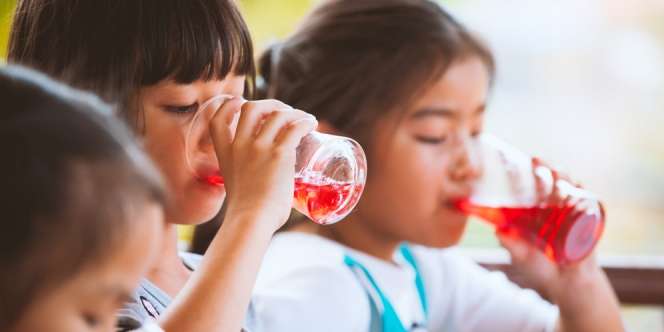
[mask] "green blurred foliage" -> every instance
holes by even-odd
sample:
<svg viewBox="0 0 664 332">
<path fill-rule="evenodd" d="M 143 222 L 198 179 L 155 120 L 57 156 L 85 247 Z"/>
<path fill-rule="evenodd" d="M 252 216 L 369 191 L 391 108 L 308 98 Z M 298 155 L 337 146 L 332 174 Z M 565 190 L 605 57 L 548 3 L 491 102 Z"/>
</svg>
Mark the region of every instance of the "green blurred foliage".
<svg viewBox="0 0 664 332">
<path fill-rule="evenodd" d="M 4 59 L 6 56 L 9 31 L 13 9 L 15 5 L 15 0 L 0 0 L 0 60 Z"/>
<path fill-rule="evenodd" d="M 285 37 L 293 31 L 302 17 L 315 5 L 321 1 L 313 0 L 241 0 L 239 2 L 241 10 L 251 31 L 257 53 L 261 51 L 272 42 Z"/>
</svg>

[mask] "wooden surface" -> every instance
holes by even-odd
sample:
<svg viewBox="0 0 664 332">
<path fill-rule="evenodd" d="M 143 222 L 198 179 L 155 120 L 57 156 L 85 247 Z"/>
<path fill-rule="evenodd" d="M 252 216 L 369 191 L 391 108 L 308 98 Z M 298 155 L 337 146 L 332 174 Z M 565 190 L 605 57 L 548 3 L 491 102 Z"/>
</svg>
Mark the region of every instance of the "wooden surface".
<svg viewBox="0 0 664 332">
<path fill-rule="evenodd" d="M 606 273 L 622 304 L 656 305 L 664 306 L 664 257 L 656 256 L 608 256 L 599 258 L 599 262 Z M 491 270 L 500 270 L 506 273 L 511 280 L 524 287 L 529 287 L 510 265 L 508 256 L 505 252 L 497 250 L 480 251 L 468 250 L 462 250 L 483 266 Z"/>
</svg>

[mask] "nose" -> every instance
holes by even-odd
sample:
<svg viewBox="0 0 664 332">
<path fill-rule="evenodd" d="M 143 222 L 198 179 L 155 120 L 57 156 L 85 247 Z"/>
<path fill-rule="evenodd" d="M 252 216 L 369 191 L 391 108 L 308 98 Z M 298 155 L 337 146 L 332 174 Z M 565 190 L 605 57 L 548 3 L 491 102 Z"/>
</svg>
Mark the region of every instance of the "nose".
<svg viewBox="0 0 664 332">
<path fill-rule="evenodd" d="M 189 123 L 185 135 L 185 155 L 186 161 L 190 169 L 196 173 L 202 170 L 213 169 L 218 167 L 218 163 L 210 128 L 212 120 L 227 99 L 225 95 L 220 95 L 203 102 Z M 228 122 L 233 121 L 230 118 Z"/>
<path fill-rule="evenodd" d="M 479 178 L 482 173 L 482 163 L 479 139 L 471 136 L 467 136 L 460 139 L 459 147 L 455 155 L 453 164 L 451 171 L 451 178 L 456 182 L 470 184 Z"/>
</svg>

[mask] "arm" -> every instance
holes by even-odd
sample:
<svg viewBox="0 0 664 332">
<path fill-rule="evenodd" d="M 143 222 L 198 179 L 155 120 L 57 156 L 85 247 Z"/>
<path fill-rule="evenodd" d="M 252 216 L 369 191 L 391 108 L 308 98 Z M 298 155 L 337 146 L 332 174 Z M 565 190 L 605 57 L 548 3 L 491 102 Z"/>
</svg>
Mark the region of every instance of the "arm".
<svg viewBox="0 0 664 332">
<path fill-rule="evenodd" d="M 210 128 L 221 168 L 224 172 L 225 185 L 228 192 L 226 219 L 213 240 L 197 271 L 193 274 L 160 320 L 160 325 L 167 331 L 240 331 L 250 299 L 253 286 L 262 258 L 273 234 L 287 219 L 292 204 L 295 155 L 295 150 L 301 138 L 316 127 L 316 123 L 313 117 L 303 112 L 293 110 L 278 101 L 245 102 L 238 98 L 225 103 L 215 115 Z M 232 131 L 231 124 L 240 108 L 242 108 L 236 134 Z"/>
<path fill-rule="evenodd" d="M 559 308 L 560 315 L 557 324 L 556 330 L 560 332 L 587 331 L 624 331 L 623 325 L 620 314 L 620 308 L 615 294 L 604 273 L 598 265 L 593 254 L 574 266 L 560 267 L 551 262 L 539 251 L 520 241 L 499 235 L 502 244 L 511 254 L 513 263 L 538 290 L 552 300 Z"/>
</svg>

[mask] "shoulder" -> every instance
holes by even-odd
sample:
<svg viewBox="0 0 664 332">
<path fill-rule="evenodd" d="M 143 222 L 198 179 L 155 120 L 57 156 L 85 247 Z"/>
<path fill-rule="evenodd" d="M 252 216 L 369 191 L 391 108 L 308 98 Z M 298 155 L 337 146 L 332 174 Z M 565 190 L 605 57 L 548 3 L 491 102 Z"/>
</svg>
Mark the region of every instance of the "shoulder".
<svg viewBox="0 0 664 332">
<path fill-rule="evenodd" d="M 269 284 L 273 280 L 281 280 L 289 277 L 324 271 L 337 277 L 349 280 L 355 280 L 353 273 L 344 265 L 344 257 L 346 253 L 345 247 L 333 241 L 315 235 L 295 232 L 284 232 L 276 235 L 272 241 L 264 258 L 258 278 L 258 284 Z"/>
<path fill-rule="evenodd" d="M 314 235 L 290 232 L 277 234 L 271 244 L 258 277 L 252 300 L 253 314 L 260 325 L 270 327 L 270 331 L 358 331 L 367 329 L 370 321 L 370 307 L 367 295 L 353 273 L 344 263 L 345 249 L 340 245 Z"/>
<path fill-rule="evenodd" d="M 162 291 L 145 279 L 143 279 L 132 295 L 129 301 L 124 303 L 122 308 L 117 313 L 117 331 L 132 331 L 142 327 L 147 323 L 158 318 L 160 314 L 164 312 L 166 307 L 170 303 L 170 298 Z"/>
<path fill-rule="evenodd" d="M 179 252 L 179 254 L 180 258 L 187 267 L 188 268 L 193 271 L 197 269 L 201 262 L 203 258 L 203 256 L 198 254 L 187 252 Z"/>
<path fill-rule="evenodd" d="M 557 308 L 544 300 L 532 290 L 524 289 L 509 281 L 502 272 L 494 272 L 486 270 L 457 249 L 438 249 L 412 246 L 413 254 L 421 268 L 428 294 L 432 295 L 429 300 L 433 312 L 431 323 L 435 326 L 443 326 L 449 330 L 481 331 L 485 330 L 504 331 L 549 331 L 554 324 L 558 314 Z"/>
</svg>

